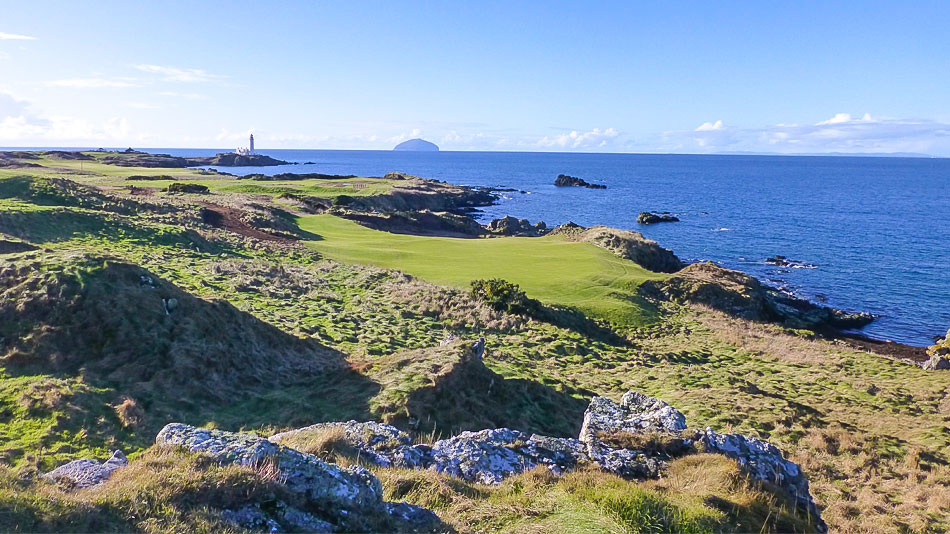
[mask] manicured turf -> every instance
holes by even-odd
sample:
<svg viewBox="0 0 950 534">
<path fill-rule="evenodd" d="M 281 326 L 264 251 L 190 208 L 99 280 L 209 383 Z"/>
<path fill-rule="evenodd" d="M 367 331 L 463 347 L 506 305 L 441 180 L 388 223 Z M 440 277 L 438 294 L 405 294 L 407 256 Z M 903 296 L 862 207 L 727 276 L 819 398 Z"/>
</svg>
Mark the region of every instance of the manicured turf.
<svg viewBox="0 0 950 534">
<path fill-rule="evenodd" d="M 298 218 L 300 228 L 322 237 L 307 244 L 332 259 L 396 269 L 435 283 L 467 288 L 472 279 L 502 278 L 520 285 L 528 295 L 545 303 L 574 307 L 598 318 L 607 319 L 621 325 L 636 326 L 650 322 L 653 316 L 636 293 L 637 286 L 647 279 L 662 279 L 665 275 L 650 272 L 634 263 L 587 243 L 566 241 L 563 237 L 466 239 L 413 236 L 376 231 L 331 215 L 317 215 Z"/>
</svg>

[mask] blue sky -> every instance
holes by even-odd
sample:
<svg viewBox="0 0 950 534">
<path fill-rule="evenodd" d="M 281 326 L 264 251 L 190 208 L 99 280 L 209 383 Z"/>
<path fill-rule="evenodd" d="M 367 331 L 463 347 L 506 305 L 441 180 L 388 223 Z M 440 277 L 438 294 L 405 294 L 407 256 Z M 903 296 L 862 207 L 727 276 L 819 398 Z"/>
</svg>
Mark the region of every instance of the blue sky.
<svg viewBox="0 0 950 534">
<path fill-rule="evenodd" d="M 612 152 L 918 152 L 950 157 L 950 3 L 946 2 L 334 2 L 14 2 L 0 1 L 0 146 L 235 147 L 253 131 L 260 148 L 329 148 L 386 149 L 410 137 L 425 137 L 447 150 L 607 151 Z"/>
</svg>

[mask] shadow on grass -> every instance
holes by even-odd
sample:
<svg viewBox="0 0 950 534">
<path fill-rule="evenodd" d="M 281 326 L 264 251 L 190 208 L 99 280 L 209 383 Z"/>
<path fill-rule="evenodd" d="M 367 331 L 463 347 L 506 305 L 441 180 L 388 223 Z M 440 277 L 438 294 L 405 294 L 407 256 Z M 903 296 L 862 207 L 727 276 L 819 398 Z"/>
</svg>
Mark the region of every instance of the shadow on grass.
<svg viewBox="0 0 950 534">
<path fill-rule="evenodd" d="M 129 452 L 149 446 L 160 428 L 170 422 L 217 426 L 233 430 L 264 425 L 289 426 L 369 415 L 368 401 L 380 388 L 370 380 L 350 370 L 344 354 L 313 340 L 295 337 L 225 302 L 199 299 L 139 267 L 95 258 L 72 259 L 60 273 L 31 279 L 27 268 L 18 271 L 25 280 L 1 280 L 16 284 L 17 290 L 0 304 L 0 323 L 4 326 L 0 343 L 0 365 L 9 377 L 45 376 L 70 381 L 78 378 L 95 393 L 69 396 L 63 403 L 76 409 L 64 409 L 54 429 L 38 443 L 25 444 L 22 452 L 71 443 L 78 434 L 85 450 L 121 448 Z"/>
<path fill-rule="evenodd" d="M 417 430 L 447 436 L 466 430 L 477 430 L 506 427 L 526 432 L 565 437 L 576 437 L 580 429 L 584 413 L 589 403 L 584 397 L 586 392 L 565 388 L 559 390 L 532 380 L 520 379 L 506 379 L 487 368 L 479 358 L 461 362 L 428 386 L 413 391 L 405 404 L 408 415 L 419 421 Z M 394 422 L 397 426 L 408 421 L 398 419 Z"/>
<path fill-rule="evenodd" d="M 538 310 L 531 314 L 535 319 L 546 322 L 559 327 L 575 331 L 595 340 L 604 342 L 616 346 L 630 346 L 630 341 L 619 335 L 611 328 L 588 317 L 581 311 L 572 307 L 552 306 L 540 305 Z"/>
</svg>

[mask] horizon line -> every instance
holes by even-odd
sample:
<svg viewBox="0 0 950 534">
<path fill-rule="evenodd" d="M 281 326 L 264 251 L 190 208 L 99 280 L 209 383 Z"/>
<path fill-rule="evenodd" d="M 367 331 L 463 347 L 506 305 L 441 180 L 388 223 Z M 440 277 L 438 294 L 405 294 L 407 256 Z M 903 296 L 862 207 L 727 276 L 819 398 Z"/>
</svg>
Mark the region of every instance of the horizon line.
<svg viewBox="0 0 950 534">
<path fill-rule="evenodd" d="M 748 156 L 771 157 L 845 157 L 927 159 L 948 159 L 950 155 L 944 156 L 923 153 L 903 152 L 830 152 L 794 153 L 742 151 L 730 152 L 610 152 L 503 150 L 453 150 L 423 151 L 398 151 L 391 149 L 345 148 L 258 148 L 254 151 L 261 153 L 268 151 L 350 151 L 416 153 L 513 153 L 536 154 L 572 154 L 595 155 L 646 155 L 677 156 Z M 15 150 L 31 151 L 36 150 L 52 150 L 96 152 L 100 148 L 111 151 L 126 150 L 119 147 L 99 147 L 95 148 L 55 146 L 6 146 L 0 147 L 2 151 Z M 154 150 L 220 150 L 224 153 L 234 152 L 231 148 L 199 147 L 144 147 L 134 149 L 143 151 Z"/>
</svg>

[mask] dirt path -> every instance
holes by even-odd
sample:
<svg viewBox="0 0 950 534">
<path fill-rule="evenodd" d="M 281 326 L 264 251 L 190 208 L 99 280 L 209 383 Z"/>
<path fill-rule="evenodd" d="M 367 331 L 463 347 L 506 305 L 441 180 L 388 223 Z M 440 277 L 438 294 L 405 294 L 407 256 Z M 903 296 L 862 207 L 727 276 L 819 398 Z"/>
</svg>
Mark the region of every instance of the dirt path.
<svg viewBox="0 0 950 534">
<path fill-rule="evenodd" d="M 296 240 L 285 237 L 277 236 L 253 227 L 241 220 L 242 212 L 238 209 L 226 207 L 214 204 L 204 202 L 199 204 L 203 207 L 201 214 L 203 222 L 212 226 L 239 234 L 250 238 L 286 244 L 297 244 Z"/>
</svg>

